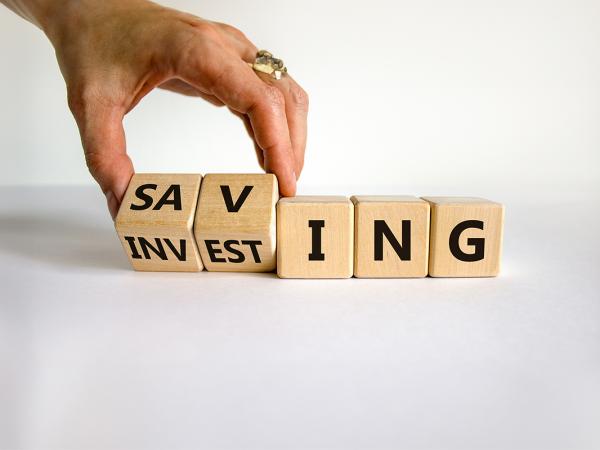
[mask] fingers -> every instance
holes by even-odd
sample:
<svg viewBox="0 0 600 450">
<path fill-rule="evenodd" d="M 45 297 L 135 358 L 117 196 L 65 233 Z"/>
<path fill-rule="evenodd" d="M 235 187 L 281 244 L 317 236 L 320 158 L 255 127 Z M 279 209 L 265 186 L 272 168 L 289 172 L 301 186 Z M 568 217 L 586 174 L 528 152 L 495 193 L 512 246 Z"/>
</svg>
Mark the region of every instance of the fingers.
<svg viewBox="0 0 600 450">
<path fill-rule="evenodd" d="M 284 196 L 294 196 L 296 189 L 295 158 L 286 116 L 285 98 L 280 90 L 261 81 L 254 72 L 242 59 L 232 58 L 230 53 L 219 51 L 219 48 L 206 48 L 206 44 L 199 44 L 198 48 L 193 48 L 185 53 L 186 57 L 177 67 L 178 76 L 201 91 L 214 96 L 238 113 L 248 116 L 254 135 L 256 143 L 260 148 L 264 156 L 264 169 L 278 176 L 280 191 Z"/>
<path fill-rule="evenodd" d="M 222 102 L 215 97 L 211 95 L 201 92 L 192 86 L 179 79 L 171 79 L 159 85 L 159 88 L 184 95 L 189 96 L 195 97 L 199 97 L 214 105 L 219 107 L 224 106 L 223 102 Z"/>
<path fill-rule="evenodd" d="M 296 165 L 296 174 L 299 178 L 304 166 L 305 153 L 307 140 L 307 121 L 309 105 L 309 101 L 308 94 L 289 76 L 284 76 L 284 87 L 287 83 L 287 89 L 282 89 L 286 98 L 286 112 L 292 145 L 294 150 Z"/>
<path fill-rule="evenodd" d="M 97 182 L 105 195 L 111 216 L 115 218 L 121 202 L 134 171 L 132 163 L 126 152 L 125 134 L 122 123 L 123 115 L 121 108 L 112 107 L 97 101 L 90 102 L 80 98 L 74 100 L 70 99 L 70 105 L 80 130 L 87 165 L 91 174 Z"/>
<path fill-rule="evenodd" d="M 278 89 L 271 87 L 263 91 L 261 95 L 251 100 L 249 107 L 246 112 L 249 118 L 254 134 L 256 142 L 262 151 L 264 162 L 264 169 L 268 172 L 274 173 L 278 176 L 281 194 L 285 196 L 295 196 L 297 176 L 295 170 L 295 159 L 287 122 L 284 97 Z M 254 77 L 258 80 L 253 72 L 249 78 Z"/>
<path fill-rule="evenodd" d="M 288 75 L 283 76 L 279 81 L 265 74 L 259 74 L 265 82 L 276 87 L 283 93 L 285 100 L 285 109 L 289 132 L 295 159 L 295 172 L 298 179 L 300 177 L 304 164 L 304 159 L 307 137 L 307 120 L 309 103 L 308 96 L 306 92 Z"/>
<path fill-rule="evenodd" d="M 281 80 L 276 80 L 270 76 L 262 73 L 256 73 L 263 81 L 279 89 L 285 97 L 285 109 L 291 141 L 295 159 L 295 169 L 296 177 L 299 177 L 303 169 L 306 144 L 307 130 L 308 100 L 308 96 L 304 90 L 288 75 L 284 76 Z M 246 38 L 246 36 L 239 30 L 227 24 L 216 23 L 230 38 L 230 42 L 234 47 L 244 61 L 253 62 L 255 58 L 257 50 L 256 46 Z"/>
</svg>

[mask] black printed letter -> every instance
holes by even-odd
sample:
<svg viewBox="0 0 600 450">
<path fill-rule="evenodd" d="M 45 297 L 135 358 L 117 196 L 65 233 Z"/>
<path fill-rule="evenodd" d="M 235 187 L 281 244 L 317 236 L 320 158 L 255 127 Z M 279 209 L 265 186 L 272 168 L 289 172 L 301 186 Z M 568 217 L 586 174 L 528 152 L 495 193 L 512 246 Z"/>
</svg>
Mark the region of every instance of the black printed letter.
<svg viewBox="0 0 600 450">
<path fill-rule="evenodd" d="M 402 261 L 411 261 L 411 220 L 402 220 L 402 246 L 398 241 L 387 224 L 384 220 L 374 220 L 374 261 L 383 261 L 383 239 L 384 235 Z"/>
<path fill-rule="evenodd" d="M 474 228 L 482 230 L 484 229 L 484 224 L 482 221 L 474 220 L 468 220 L 460 223 L 453 229 L 450 235 L 449 242 L 450 250 L 454 257 L 461 261 L 468 262 L 473 262 L 482 260 L 484 257 L 485 239 L 481 238 L 467 238 L 467 244 L 474 247 L 474 252 L 469 254 L 462 251 L 459 246 L 459 238 L 463 231 L 470 228 Z"/>
<path fill-rule="evenodd" d="M 226 258 L 219 258 L 215 255 L 222 253 L 222 250 L 217 248 L 213 248 L 213 245 L 218 244 L 219 244 L 219 240 L 205 240 L 205 243 L 211 262 L 215 263 L 226 262 Z"/>
<path fill-rule="evenodd" d="M 160 210 L 162 206 L 169 204 L 173 205 L 174 210 L 182 210 L 181 198 L 180 185 L 171 185 L 153 209 L 154 210 Z M 168 198 L 173 194 L 173 200 Z"/>
<path fill-rule="evenodd" d="M 162 260 L 166 260 L 168 259 L 160 238 L 155 238 L 156 248 L 146 239 L 142 237 L 138 238 L 143 254 L 146 259 L 151 259 L 149 251 L 150 250 L 155 254 Z"/>
<path fill-rule="evenodd" d="M 321 239 L 322 241 L 321 231 L 325 226 L 325 220 L 309 220 L 308 225 L 312 230 L 312 251 L 308 256 L 310 261 L 325 261 L 325 256 L 321 250 Z"/>
<path fill-rule="evenodd" d="M 238 212 L 252 190 L 254 186 L 245 186 L 240 194 L 240 195 L 235 203 L 233 201 L 231 191 L 229 185 L 221 185 L 220 187 L 225 203 L 228 212 Z"/>
<path fill-rule="evenodd" d="M 170 239 L 164 238 L 165 242 L 179 261 L 185 261 L 186 259 L 186 240 L 184 239 L 180 239 L 180 249 L 178 252 L 174 245 L 171 241 Z"/>
<path fill-rule="evenodd" d="M 127 236 L 123 237 L 128 243 L 131 250 L 131 257 L 134 259 L 141 259 L 142 257 L 139 253 L 135 244 L 135 237 Z"/>
<path fill-rule="evenodd" d="M 224 242 L 224 248 L 231 253 L 232 253 L 238 257 L 236 259 L 229 257 L 228 256 L 228 261 L 231 263 L 243 263 L 245 260 L 245 256 L 241 251 L 236 248 L 233 247 L 233 245 L 239 245 L 239 241 L 235 240 L 228 240 Z"/>
<path fill-rule="evenodd" d="M 258 245 L 262 245 L 262 241 L 247 240 L 243 240 L 244 241 L 241 241 L 242 245 L 247 245 L 251 247 L 251 249 L 255 263 L 260 263 L 261 261 L 259 253 L 257 247 Z"/>
<path fill-rule="evenodd" d="M 149 195 L 143 192 L 148 189 L 154 190 L 158 189 L 156 184 L 143 184 L 138 187 L 135 192 L 135 196 L 145 202 L 141 205 L 131 204 L 130 207 L 131 210 L 143 210 L 147 209 L 151 206 L 153 202 L 153 198 Z"/>
</svg>

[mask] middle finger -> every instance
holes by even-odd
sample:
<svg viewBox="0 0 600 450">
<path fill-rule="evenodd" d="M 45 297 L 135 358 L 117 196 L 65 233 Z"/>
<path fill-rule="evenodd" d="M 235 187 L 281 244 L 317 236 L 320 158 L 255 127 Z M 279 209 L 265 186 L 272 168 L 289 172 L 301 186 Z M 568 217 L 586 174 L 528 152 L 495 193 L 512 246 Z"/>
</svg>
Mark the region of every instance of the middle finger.
<svg viewBox="0 0 600 450">
<path fill-rule="evenodd" d="M 295 82 L 291 76 L 284 74 L 279 81 L 267 74 L 257 73 L 262 80 L 280 90 L 284 96 L 285 100 L 285 109 L 288 126 L 295 159 L 296 176 L 299 177 L 304 165 L 304 159 L 307 137 L 308 96 L 304 90 Z"/>
</svg>

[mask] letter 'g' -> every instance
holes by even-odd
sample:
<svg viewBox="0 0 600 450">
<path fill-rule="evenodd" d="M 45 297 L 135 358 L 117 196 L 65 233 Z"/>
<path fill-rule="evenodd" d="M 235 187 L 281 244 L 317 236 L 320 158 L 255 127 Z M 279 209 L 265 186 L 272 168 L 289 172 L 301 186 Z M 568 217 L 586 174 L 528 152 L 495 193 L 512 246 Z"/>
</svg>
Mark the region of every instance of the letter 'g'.
<svg viewBox="0 0 600 450">
<path fill-rule="evenodd" d="M 449 247 L 451 252 L 454 257 L 461 261 L 468 262 L 475 262 L 484 259 L 485 253 L 485 238 L 467 238 L 467 244 L 474 247 L 473 253 L 466 253 L 461 250 L 459 244 L 459 240 L 462 233 L 467 229 L 472 228 L 482 230 L 484 229 L 484 222 L 477 220 L 468 220 L 457 224 L 450 234 L 449 241 Z"/>
</svg>

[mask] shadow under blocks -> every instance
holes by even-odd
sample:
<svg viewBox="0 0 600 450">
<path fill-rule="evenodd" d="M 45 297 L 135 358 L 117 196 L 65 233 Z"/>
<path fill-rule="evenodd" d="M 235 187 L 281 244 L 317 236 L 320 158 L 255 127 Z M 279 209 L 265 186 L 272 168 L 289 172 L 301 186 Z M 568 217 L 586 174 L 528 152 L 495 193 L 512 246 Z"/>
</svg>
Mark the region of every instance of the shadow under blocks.
<svg viewBox="0 0 600 450">
<path fill-rule="evenodd" d="M 276 176 L 269 174 L 209 174 L 203 177 L 199 174 L 135 174 L 131 180 L 115 222 L 117 232 L 133 268 L 142 271 L 200 271 L 271 272 L 275 270 L 280 278 L 398 278 L 441 277 L 492 277 L 498 275 L 500 268 L 504 214 L 504 205 L 480 198 L 463 197 L 363 196 L 301 196 L 279 199 Z"/>
</svg>

